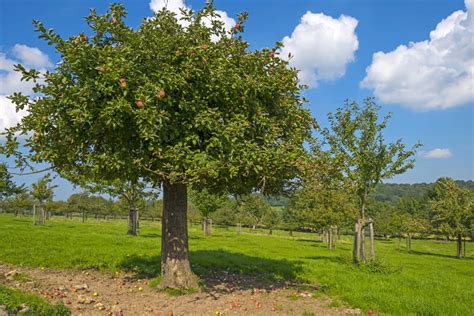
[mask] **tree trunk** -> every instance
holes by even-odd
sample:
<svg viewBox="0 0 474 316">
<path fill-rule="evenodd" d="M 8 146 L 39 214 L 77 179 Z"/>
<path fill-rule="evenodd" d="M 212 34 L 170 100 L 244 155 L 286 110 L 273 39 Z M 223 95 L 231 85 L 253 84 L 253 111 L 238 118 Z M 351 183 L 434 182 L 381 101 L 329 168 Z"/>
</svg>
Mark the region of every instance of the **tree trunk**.
<svg viewBox="0 0 474 316">
<path fill-rule="evenodd" d="M 290 238 L 291 237 L 293 237 L 293 232 L 291 228 L 289 231 Z"/>
<path fill-rule="evenodd" d="M 463 257 L 462 246 L 462 236 L 463 235 L 459 234 L 457 236 L 457 256 L 458 258 L 462 258 Z"/>
<path fill-rule="evenodd" d="M 359 241 L 360 234 L 359 229 L 359 224 L 357 221 L 354 225 L 354 229 L 353 251 L 353 263 L 356 265 L 360 264 L 359 263 L 360 242 Z"/>
<path fill-rule="evenodd" d="M 237 235 L 240 235 L 241 231 L 241 223 L 237 223 L 237 228 L 236 226 L 237 230 Z"/>
<path fill-rule="evenodd" d="M 365 223 L 363 222 L 361 222 L 359 226 L 360 232 L 360 260 L 364 263 L 366 263 L 365 243 Z"/>
<path fill-rule="evenodd" d="M 139 214 L 137 209 L 133 206 L 132 205 L 129 209 L 128 220 L 128 229 L 127 234 L 135 236 L 139 236 Z"/>
<path fill-rule="evenodd" d="M 463 252 L 465 258 L 466 256 L 466 239 L 464 239 L 463 242 Z"/>
<path fill-rule="evenodd" d="M 209 236 L 210 234 L 209 226 L 209 222 L 208 218 L 205 218 L 203 221 L 203 227 L 204 235 Z"/>
<path fill-rule="evenodd" d="M 86 215 L 85 217 L 85 212 L 82 212 L 82 220 L 83 224 L 85 221 Z"/>
<path fill-rule="evenodd" d="M 407 252 L 411 252 L 411 234 L 409 233 L 407 233 L 406 240 L 406 246 Z"/>
<path fill-rule="evenodd" d="M 331 227 L 332 232 L 331 235 L 332 235 L 331 242 L 331 249 L 336 249 L 337 232 L 338 229 L 337 226 L 335 227 Z"/>
<path fill-rule="evenodd" d="M 168 182 L 163 182 L 163 209 L 162 228 L 161 251 L 161 277 L 160 288 L 167 288 L 194 289 L 198 288 L 198 277 L 192 272 L 189 260 L 188 247 L 187 214 L 187 190 L 186 185 L 177 183 L 173 184 Z"/>
<path fill-rule="evenodd" d="M 370 251 L 371 259 L 374 260 L 375 258 L 375 242 L 374 237 L 375 239 L 374 232 L 374 228 L 373 221 L 370 221 L 369 225 L 370 237 Z"/>
<path fill-rule="evenodd" d="M 327 228 L 327 232 L 328 236 L 327 239 L 328 249 L 332 249 L 332 237 L 333 239 L 332 233 L 332 229 L 330 226 L 328 230 Z"/>
<path fill-rule="evenodd" d="M 269 235 L 272 235 L 272 228 L 270 228 L 269 231 Z"/>
<path fill-rule="evenodd" d="M 323 243 L 327 243 L 327 236 L 328 238 L 326 228 L 323 228 L 322 231 L 322 241 Z"/>
</svg>

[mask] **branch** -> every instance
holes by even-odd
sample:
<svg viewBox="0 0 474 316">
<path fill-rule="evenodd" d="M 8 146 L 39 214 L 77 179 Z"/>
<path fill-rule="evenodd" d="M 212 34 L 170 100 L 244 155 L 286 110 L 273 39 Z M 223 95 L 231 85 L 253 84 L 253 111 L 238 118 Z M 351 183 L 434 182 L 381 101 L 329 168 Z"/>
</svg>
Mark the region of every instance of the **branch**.
<svg viewBox="0 0 474 316">
<path fill-rule="evenodd" d="M 52 170 L 55 168 L 53 167 L 49 167 L 41 170 L 36 170 L 31 172 L 23 173 L 17 173 L 11 172 L 12 175 L 20 175 L 18 176 L 31 175 L 36 174 L 47 171 Z"/>
</svg>

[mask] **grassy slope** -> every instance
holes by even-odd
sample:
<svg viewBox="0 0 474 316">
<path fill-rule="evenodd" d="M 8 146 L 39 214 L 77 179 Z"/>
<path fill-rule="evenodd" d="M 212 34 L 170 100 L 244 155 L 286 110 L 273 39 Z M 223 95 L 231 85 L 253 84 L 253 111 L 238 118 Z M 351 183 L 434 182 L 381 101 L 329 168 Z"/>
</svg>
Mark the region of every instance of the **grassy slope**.
<svg viewBox="0 0 474 316">
<path fill-rule="evenodd" d="M 351 241 L 348 237 L 341 240 L 336 250 L 330 252 L 322 243 L 313 241 L 315 235 L 295 233 L 296 238 L 289 238 L 285 232 L 276 232 L 270 237 L 263 231 L 257 236 L 244 229 L 242 235 L 236 237 L 235 230 L 218 229 L 211 237 L 204 237 L 196 225 L 190 229 L 190 245 L 193 268 L 198 274 L 203 275 L 213 270 L 229 269 L 245 272 L 258 272 L 270 279 L 297 279 L 324 285 L 327 294 L 338 297 L 352 306 L 393 314 L 468 315 L 474 310 L 474 253 L 472 245 L 468 245 L 468 259 L 458 260 L 452 256 L 455 252 L 455 243 L 413 240 L 412 254 L 405 253 L 397 240 L 380 241 L 376 244 L 378 257 L 395 271 L 388 273 L 373 273 L 350 265 Z M 17 264 L 58 268 L 93 267 L 108 271 L 119 269 L 133 269 L 147 278 L 159 275 L 159 257 L 160 238 L 159 222 L 142 222 L 142 235 L 138 237 L 125 236 L 126 226 L 125 221 L 98 222 L 92 219 L 84 224 L 76 220 L 53 219 L 44 227 L 32 226 L 29 217 L 17 219 L 9 215 L 0 215 L 0 261 Z"/>
<path fill-rule="evenodd" d="M 12 313 L 14 313 L 21 309 L 20 306 L 22 304 L 26 304 L 30 310 L 24 315 L 39 315 L 54 316 L 52 315 L 62 316 L 71 315 L 70 311 L 62 304 L 60 303 L 53 305 L 47 303 L 44 299 L 39 297 L 35 295 L 29 294 L 0 285 L 0 304 L 5 305 L 8 310 Z"/>
</svg>

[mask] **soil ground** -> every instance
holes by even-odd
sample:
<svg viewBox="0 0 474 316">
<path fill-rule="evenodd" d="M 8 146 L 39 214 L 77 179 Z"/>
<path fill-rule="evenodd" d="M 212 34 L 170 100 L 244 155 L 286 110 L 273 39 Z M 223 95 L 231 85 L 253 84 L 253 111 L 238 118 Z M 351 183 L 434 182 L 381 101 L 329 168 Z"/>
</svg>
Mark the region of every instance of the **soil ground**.
<svg viewBox="0 0 474 316">
<path fill-rule="evenodd" d="M 0 282 L 8 286 L 39 295 L 45 298 L 52 303 L 63 301 L 70 309 L 73 315 L 160 315 L 166 316 L 177 315 L 211 315 L 215 316 L 226 315 L 337 315 L 360 314 L 360 310 L 343 307 L 330 307 L 332 301 L 327 296 L 317 294 L 317 290 L 303 291 L 280 284 L 264 285 L 256 281 L 253 277 L 221 273 L 217 276 L 204 279 L 207 289 L 198 293 L 175 296 L 157 290 L 149 285 L 149 280 L 136 279 L 132 275 L 120 273 L 108 274 L 93 270 L 59 270 L 23 267 L 5 264 L 0 264 Z"/>
</svg>

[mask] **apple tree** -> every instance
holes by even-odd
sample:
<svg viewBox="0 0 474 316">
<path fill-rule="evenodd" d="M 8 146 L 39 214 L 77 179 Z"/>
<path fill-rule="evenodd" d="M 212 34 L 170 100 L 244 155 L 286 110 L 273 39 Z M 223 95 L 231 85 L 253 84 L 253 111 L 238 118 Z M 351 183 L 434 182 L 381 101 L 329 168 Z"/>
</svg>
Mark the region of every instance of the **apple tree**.
<svg viewBox="0 0 474 316">
<path fill-rule="evenodd" d="M 183 10 L 182 22 L 171 12 L 164 9 L 151 18 L 144 19 L 139 27 L 131 28 L 125 24 L 126 9 L 121 4 L 112 4 L 109 11 L 101 15 L 92 10 L 86 20 L 89 31 L 64 39 L 53 30 L 45 28 L 41 22 L 34 21 L 39 37 L 55 47 L 59 61 L 53 70 L 43 73 L 17 65 L 17 70 L 22 72 L 24 80 L 36 81 L 34 99 L 18 92 L 10 97 L 19 110 L 28 109 L 29 113 L 19 124 L 7 131 L 6 153 L 19 155 L 17 136 L 25 137 L 29 155 L 22 160 L 49 163 L 58 174 L 74 182 L 124 181 L 140 178 L 163 187 L 163 210 L 161 256 L 161 287 L 196 288 L 198 283 L 189 263 L 186 213 L 188 187 L 205 187 L 211 191 L 244 194 L 253 190 L 275 192 L 297 173 L 300 158 L 305 156 L 304 142 L 311 136 L 312 117 L 304 107 L 296 70 L 288 66 L 288 62 L 278 56 L 279 42 L 271 49 L 252 50 L 242 36 L 246 14 L 239 15 L 238 22 L 231 31 L 226 31 L 215 9 L 209 4 L 199 11 Z"/>
<path fill-rule="evenodd" d="M 411 149 L 407 149 L 405 144 L 400 139 L 392 143 L 387 143 L 384 137 L 384 131 L 390 118 L 390 114 L 379 120 L 380 107 L 376 105 L 373 98 L 366 98 L 362 107 L 355 102 L 346 101 L 345 105 L 337 109 L 335 113 L 328 113 L 328 119 L 331 126 L 322 131 L 328 146 L 330 155 L 337 163 L 342 177 L 346 182 L 346 187 L 349 192 L 353 192 L 357 198 L 359 210 L 354 228 L 354 235 L 353 258 L 355 264 L 366 261 L 365 246 L 364 240 L 366 227 L 370 228 L 371 252 L 371 257 L 375 258 L 374 235 L 373 219 L 366 217 L 366 211 L 369 194 L 385 179 L 389 179 L 414 167 L 414 155 L 419 144 L 414 145 Z"/>
</svg>

